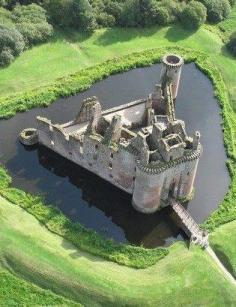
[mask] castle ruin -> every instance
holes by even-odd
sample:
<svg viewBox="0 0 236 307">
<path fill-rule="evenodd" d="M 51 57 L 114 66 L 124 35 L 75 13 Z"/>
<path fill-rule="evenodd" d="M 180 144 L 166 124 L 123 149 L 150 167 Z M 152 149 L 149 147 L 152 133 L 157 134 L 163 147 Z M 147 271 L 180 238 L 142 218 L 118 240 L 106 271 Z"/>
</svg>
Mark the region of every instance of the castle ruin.
<svg viewBox="0 0 236 307">
<path fill-rule="evenodd" d="M 198 163 L 202 149 L 200 142 L 200 133 L 196 132 L 192 137 L 188 136 L 185 130 L 185 122 L 175 118 L 175 102 L 178 92 L 181 71 L 184 61 L 180 56 L 171 54 L 163 57 L 160 82 L 155 87 L 153 92 L 145 98 L 103 111 L 100 103 L 95 96 L 84 100 L 77 115 L 73 121 L 63 124 L 54 124 L 48 118 L 37 117 L 37 128 L 32 135 L 29 129 L 25 129 L 20 136 L 22 142 L 28 145 L 38 142 L 77 164 L 87 169 L 121 189 L 132 195 L 132 204 L 139 211 L 146 213 L 152 213 L 170 203 L 170 199 L 187 198 L 192 192 Z"/>
</svg>

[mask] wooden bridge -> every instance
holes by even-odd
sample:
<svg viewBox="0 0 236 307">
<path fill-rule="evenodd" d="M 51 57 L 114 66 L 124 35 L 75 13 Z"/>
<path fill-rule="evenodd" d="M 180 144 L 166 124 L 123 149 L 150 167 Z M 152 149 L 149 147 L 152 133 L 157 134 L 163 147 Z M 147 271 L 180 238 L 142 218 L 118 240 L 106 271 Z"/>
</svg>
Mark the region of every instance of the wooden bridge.
<svg viewBox="0 0 236 307">
<path fill-rule="evenodd" d="M 183 227 L 182 227 L 186 234 L 189 236 L 192 243 L 199 245 L 203 248 L 207 248 L 209 245 L 208 238 L 208 234 L 205 230 L 201 230 L 199 226 L 191 216 L 189 212 L 179 203 L 175 200 L 171 200 L 171 205 L 174 211 L 180 219 Z"/>
</svg>

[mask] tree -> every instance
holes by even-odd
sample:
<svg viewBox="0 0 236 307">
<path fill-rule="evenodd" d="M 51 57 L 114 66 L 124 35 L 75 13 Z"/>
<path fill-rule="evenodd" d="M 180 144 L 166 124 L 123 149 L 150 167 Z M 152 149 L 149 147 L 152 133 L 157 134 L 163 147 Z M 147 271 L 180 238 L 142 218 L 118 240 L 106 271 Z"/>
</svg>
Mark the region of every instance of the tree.
<svg viewBox="0 0 236 307">
<path fill-rule="evenodd" d="M 231 7 L 233 7 L 236 1 L 234 0 L 229 0 L 229 3 Z"/>
<path fill-rule="evenodd" d="M 51 25 L 47 21 L 46 15 L 46 11 L 41 7 L 35 4 L 31 4 L 26 6 L 22 5 L 23 6 L 18 5 L 13 9 L 12 14 L 12 18 L 18 31 L 23 35 L 26 44 L 30 46 L 34 44 L 46 41 L 53 33 L 53 29 Z"/>
<path fill-rule="evenodd" d="M 93 13 L 93 9 L 88 0 L 73 0 L 71 6 L 71 10 L 70 10 L 72 26 L 77 29 L 80 29 L 84 31 L 89 32 L 95 29 L 96 25 L 95 17 Z"/>
<path fill-rule="evenodd" d="M 170 18 L 168 9 L 166 7 L 158 6 L 158 3 L 154 9 L 153 7 L 153 17 L 155 21 L 156 24 L 164 26 L 170 23 Z"/>
<path fill-rule="evenodd" d="M 201 3 L 197 1 L 191 1 L 184 9 L 180 17 L 181 22 L 186 28 L 191 29 L 196 29 L 200 27 L 206 21 L 207 11 L 205 6 Z"/>
<path fill-rule="evenodd" d="M 227 46 L 228 50 L 232 53 L 232 55 L 236 57 L 236 30 L 230 37 L 229 41 L 226 46 Z"/>
<path fill-rule="evenodd" d="M 25 46 L 23 37 L 22 36 L 18 31 L 12 28 L 2 25 L 0 25 L 0 66 L 4 66 L 10 64 L 14 59 L 17 56 L 22 52 Z"/>
<path fill-rule="evenodd" d="M 207 20 L 214 23 L 219 22 L 228 17 L 229 14 L 231 10 L 231 8 L 228 0 L 201 0 L 201 1 L 207 9 Z"/>
<path fill-rule="evenodd" d="M 133 27 L 140 25 L 141 21 L 141 14 L 140 9 L 139 0 L 127 0 L 126 2 L 125 0 L 124 6 L 123 6 L 120 18 L 120 22 L 122 26 Z"/>
<path fill-rule="evenodd" d="M 70 14 L 71 10 L 72 0 L 43 0 L 43 6 L 46 10 L 49 16 L 49 22 L 50 22 L 55 25 L 63 27 L 71 26 L 72 23 Z"/>
</svg>

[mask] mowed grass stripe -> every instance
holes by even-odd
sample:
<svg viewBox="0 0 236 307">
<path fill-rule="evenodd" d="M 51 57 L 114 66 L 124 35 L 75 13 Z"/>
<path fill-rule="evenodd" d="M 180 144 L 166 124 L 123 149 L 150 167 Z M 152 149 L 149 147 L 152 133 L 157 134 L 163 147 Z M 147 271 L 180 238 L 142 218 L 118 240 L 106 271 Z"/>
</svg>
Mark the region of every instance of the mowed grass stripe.
<svg viewBox="0 0 236 307">
<path fill-rule="evenodd" d="M 175 244 L 170 248 L 170 254 L 156 265 L 144 270 L 138 270 L 125 267 L 79 251 L 73 245 L 47 230 L 32 216 L 19 207 L 12 204 L 1 198 L 0 203 L 0 233 L 1 239 L 0 244 L 1 264 L 29 281 L 84 304 L 88 306 L 108 306 L 112 305 L 121 306 L 131 304 L 141 306 L 154 306 L 165 302 L 166 306 L 189 304 L 197 301 L 200 305 L 217 306 L 232 305 L 236 303 L 236 291 L 217 268 L 211 259 L 201 249 L 194 247 L 188 250 L 183 242 Z"/>
</svg>

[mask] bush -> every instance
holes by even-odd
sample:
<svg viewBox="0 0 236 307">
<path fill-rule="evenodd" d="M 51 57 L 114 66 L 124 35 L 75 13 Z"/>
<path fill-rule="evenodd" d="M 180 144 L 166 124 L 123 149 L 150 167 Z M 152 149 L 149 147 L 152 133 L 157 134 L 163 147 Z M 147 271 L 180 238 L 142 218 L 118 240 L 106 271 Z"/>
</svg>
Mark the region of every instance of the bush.
<svg viewBox="0 0 236 307">
<path fill-rule="evenodd" d="M 170 22 L 170 18 L 169 13 L 167 8 L 163 7 L 157 7 L 156 11 L 155 12 L 155 20 L 157 24 L 162 25 L 166 25 Z"/>
<path fill-rule="evenodd" d="M 12 28 L 2 25 L 0 25 L 0 66 L 4 66 L 10 64 L 14 59 L 17 56 L 22 52 L 25 46 L 23 37 L 22 36 L 18 31 Z"/>
<path fill-rule="evenodd" d="M 140 25 L 141 17 L 140 7 L 139 4 L 139 0 L 127 0 L 124 5 L 121 12 L 120 20 L 120 24 L 123 26 L 130 27 L 134 27 L 138 25 Z"/>
<path fill-rule="evenodd" d="M 93 10 L 88 0 L 73 0 L 71 4 L 70 17 L 71 15 L 71 23 L 72 27 L 88 32 L 89 32 L 95 29 L 96 25 L 95 16 L 94 18 Z"/>
<path fill-rule="evenodd" d="M 46 10 L 49 16 L 49 21 L 55 25 L 60 26 L 69 26 L 71 23 L 70 11 L 72 2 L 72 0 L 43 0 L 43 6 Z"/>
<path fill-rule="evenodd" d="M 236 0 L 229 0 L 229 3 L 231 7 L 233 7 L 236 1 Z"/>
<path fill-rule="evenodd" d="M 181 2 L 174 0 L 173 0 L 165 1 L 167 0 L 163 0 L 159 3 L 158 1 L 158 6 L 166 9 L 168 12 L 169 17 L 168 18 L 168 23 L 172 23 L 176 21 L 178 19 L 182 12 L 183 8 L 185 4 L 185 2 Z"/>
<path fill-rule="evenodd" d="M 205 7 L 202 3 L 195 1 L 191 1 L 185 8 L 182 13 L 180 18 L 181 22 L 184 26 L 185 27 L 189 29 L 196 29 L 200 27 L 206 21 L 207 11 Z"/>
<path fill-rule="evenodd" d="M 230 37 L 229 41 L 226 46 L 227 46 L 228 50 L 232 53 L 232 55 L 236 57 L 236 30 Z"/>
<path fill-rule="evenodd" d="M 55 25 L 62 27 L 72 27 L 76 29 L 79 29 L 83 31 L 92 31 L 96 26 L 96 21 L 94 16 L 93 9 L 88 0 L 43 0 L 43 7 L 48 11 L 50 21 Z"/>
<path fill-rule="evenodd" d="M 207 9 L 207 20 L 210 22 L 216 23 L 221 21 L 226 18 L 227 18 L 231 10 L 231 8 L 228 0 L 201 0 L 201 1 Z"/>
<path fill-rule="evenodd" d="M 115 25 L 116 24 L 116 20 L 114 16 L 112 15 L 110 15 L 105 12 L 101 12 L 96 15 L 96 20 L 97 24 L 102 26 L 105 27 L 111 27 Z"/>
<path fill-rule="evenodd" d="M 38 5 L 34 4 L 29 4 L 31 5 L 23 6 L 17 5 L 12 12 L 12 18 L 17 28 L 23 36 L 27 45 L 31 45 L 43 42 L 47 40 L 51 35 L 52 37 L 53 30 L 52 26 L 47 22 L 46 15 L 46 11 Z"/>
</svg>

